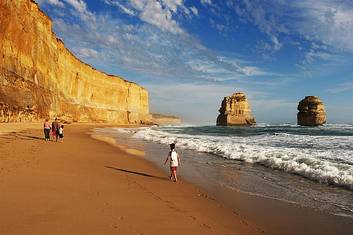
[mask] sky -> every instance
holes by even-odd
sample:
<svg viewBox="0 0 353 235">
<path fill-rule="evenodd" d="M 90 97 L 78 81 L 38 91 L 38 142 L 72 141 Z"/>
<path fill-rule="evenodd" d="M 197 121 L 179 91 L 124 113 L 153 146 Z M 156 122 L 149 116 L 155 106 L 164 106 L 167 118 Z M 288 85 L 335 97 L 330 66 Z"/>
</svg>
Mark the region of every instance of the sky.
<svg viewBox="0 0 353 235">
<path fill-rule="evenodd" d="M 296 123 L 297 103 L 307 95 L 318 95 L 325 104 L 329 123 L 353 123 L 353 0 L 347 0 L 176 0 L 36 0 L 40 7 L 53 21 L 53 31 L 78 58 L 98 69 L 140 84 L 149 91 L 150 101 L 150 111 L 181 116 L 186 123 L 215 124 L 222 98 L 238 91 L 245 92 L 258 123 Z"/>
</svg>

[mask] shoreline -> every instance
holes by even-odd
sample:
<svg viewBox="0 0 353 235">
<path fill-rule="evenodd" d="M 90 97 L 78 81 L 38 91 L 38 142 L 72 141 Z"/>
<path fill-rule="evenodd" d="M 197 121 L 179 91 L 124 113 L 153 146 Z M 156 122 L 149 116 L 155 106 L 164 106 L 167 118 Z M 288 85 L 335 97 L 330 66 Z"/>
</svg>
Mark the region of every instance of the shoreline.
<svg viewBox="0 0 353 235">
<path fill-rule="evenodd" d="M 353 234 L 353 218 L 342 215 L 337 215 L 311 207 L 309 207 L 293 201 L 288 201 L 276 198 L 253 194 L 232 188 L 228 188 L 217 183 L 217 180 L 222 180 L 221 174 L 228 174 L 221 168 L 214 172 L 210 171 L 213 156 L 207 157 L 202 155 L 202 163 L 196 164 L 197 160 L 190 160 L 200 154 L 191 150 L 184 150 L 180 153 L 187 152 L 183 154 L 189 155 L 189 163 L 196 165 L 189 167 L 185 160 L 180 172 L 182 178 L 207 192 L 208 197 L 213 198 L 221 203 L 226 207 L 231 209 L 235 212 L 244 216 L 271 234 Z M 125 148 L 134 148 L 134 146 L 139 150 L 145 149 L 146 154 L 145 159 L 152 162 L 159 169 L 163 170 L 162 162 L 153 156 L 161 156 L 168 147 L 157 143 L 149 143 L 143 140 L 134 139 L 128 140 L 130 138 L 124 135 L 113 139 L 114 133 L 107 132 L 105 133 L 111 138 L 109 142 L 117 142 Z M 238 180 L 250 180 L 239 173 Z M 253 186 L 256 186 L 257 179 L 251 178 Z M 208 179 L 215 177 L 215 180 Z M 207 175 L 211 173 L 211 178 Z M 168 174 L 166 170 L 164 174 Z M 220 158 L 213 158 L 218 160 Z"/>
<path fill-rule="evenodd" d="M 37 129 L 11 133 L 0 136 L 0 159 L 2 163 L 0 170 L 0 189 L 1 193 L 0 202 L 0 234 L 35 234 L 42 233 L 61 234 L 65 233 L 110 234 L 154 234 L 158 232 L 167 232 L 171 234 L 219 234 L 259 234 L 263 231 L 257 226 L 240 215 L 234 213 L 206 195 L 202 190 L 186 181 L 175 183 L 169 181 L 166 174 L 144 158 L 129 154 L 113 146 L 89 137 L 89 130 L 103 125 L 68 125 L 65 131 L 65 138 L 64 143 L 47 142 L 43 141 L 41 128 Z"/>
</svg>

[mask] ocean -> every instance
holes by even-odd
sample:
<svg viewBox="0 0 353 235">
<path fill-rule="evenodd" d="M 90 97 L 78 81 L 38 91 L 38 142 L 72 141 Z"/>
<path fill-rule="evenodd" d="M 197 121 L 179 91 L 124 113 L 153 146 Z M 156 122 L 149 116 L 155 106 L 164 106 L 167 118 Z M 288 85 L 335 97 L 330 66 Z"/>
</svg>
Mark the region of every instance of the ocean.
<svg viewBox="0 0 353 235">
<path fill-rule="evenodd" d="M 318 127 L 304 127 L 288 124 L 275 125 L 263 124 L 249 127 L 186 126 L 171 126 L 131 128 L 96 129 L 95 131 L 102 134 L 113 136 L 128 146 L 140 146 L 146 153 L 148 159 L 160 165 L 167 152 L 169 143 L 176 143 L 177 149 L 183 159 L 185 171 L 184 176 L 191 181 L 201 177 L 220 186 L 244 193 L 285 201 L 303 206 L 311 207 L 341 216 L 353 217 L 353 125 L 345 124 L 329 124 Z"/>
</svg>

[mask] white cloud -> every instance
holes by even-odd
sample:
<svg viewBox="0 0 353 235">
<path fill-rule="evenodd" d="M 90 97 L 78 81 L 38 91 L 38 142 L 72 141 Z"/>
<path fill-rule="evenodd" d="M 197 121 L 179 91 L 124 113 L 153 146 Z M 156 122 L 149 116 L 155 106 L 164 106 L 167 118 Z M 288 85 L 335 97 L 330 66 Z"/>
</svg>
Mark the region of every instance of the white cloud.
<svg viewBox="0 0 353 235">
<path fill-rule="evenodd" d="M 257 67 L 249 66 L 245 66 L 241 68 L 241 70 L 245 75 L 249 76 L 253 76 L 257 75 L 257 76 L 266 74 L 258 68 Z"/>
<path fill-rule="evenodd" d="M 81 47 L 79 48 L 74 48 L 73 50 L 76 54 L 78 57 L 86 59 L 97 59 L 99 54 L 96 50 L 89 48 L 85 48 Z"/>
<path fill-rule="evenodd" d="M 143 21 L 150 24 L 155 26 L 164 31 L 170 32 L 175 34 L 179 34 L 183 33 L 183 31 L 176 21 L 173 19 L 173 15 L 177 13 L 179 9 L 186 9 L 183 4 L 183 0 L 164 0 L 160 1 L 152 0 L 130 0 L 123 5 L 119 1 L 115 0 L 105 0 L 106 3 L 117 6 L 121 9 L 126 13 L 130 15 L 136 15 Z"/>
<path fill-rule="evenodd" d="M 263 32 L 267 34 L 272 45 L 268 43 L 263 43 L 264 49 L 269 50 L 277 51 L 281 49 L 283 45 L 281 39 L 283 35 L 299 35 L 303 38 L 309 41 L 318 41 L 336 49 L 343 50 L 353 51 L 353 23 L 353 5 L 351 1 L 329 0 L 273 0 L 269 1 L 249 0 L 227 0 L 227 6 L 233 8 L 243 22 L 249 22 L 256 26 Z"/>
<path fill-rule="evenodd" d="M 228 70 L 217 65 L 215 62 L 207 60 L 202 60 L 196 59 L 198 60 L 191 60 L 186 63 L 195 71 L 208 74 L 228 74 L 232 72 Z"/>
<path fill-rule="evenodd" d="M 197 40 L 186 33 L 176 34 L 169 31 L 162 31 L 154 25 L 149 23 L 132 25 L 126 23 L 126 20 L 111 16 L 107 13 L 101 14 L 90 12 L 85 3 L 80 0 L 65 0 L 72 3 L 76 12 L 66 11 L 69 20 L 72 17 L 79 17 L 84 20 L 73 25 L 72 20 L 66 21 L 66 18 L 54 18 L 54 28 L 58 35 L 64 39 L 66 45 L 81 59 L 99 68 L 110 68 L 112 69 L 106 72 L 115 73 L 122 70 L 139 73 L 145 76 L 168 79 L 172 77 L 191 81 L 200 80 L 215 81 L 219 82 L 224 81 L 234 80 L 238 81 L 245 80 L 249 83 L 249 77 L 253 77 L 252 82 L 254 83 L 257 76 L 265 76 L 272 75 L 249 61 L 244 61 L 234 58 L 226 58 L 220 59 L 215 52 L 206 48 Z M 154 12 L 146 9 L 147 5 L 143 5 L 144 0 L 133 0 L 135 5 L 123 5 L 131 7 L 138 15 L 144 12 Z M 118 7 L 115 0 L 101 0 L 106 3 Z M 88 21 L 83 19 L 87 13 L 93 20 Z M 272 85 L 264 82 L 263 86 Z M 165 8 L 158 8 L 160 11 Z M 169 7 L 174 8 L 169 3 Z M 84 13 L 78 15 L 77 12 Z M 162 7 L 162 3 L 158 6 Z"/>
<path fill-rule="evenodd" d="M 222 57 L 220 56 L 216 58 L 221 62 L 229 65 L 233 67 L 238 73 L 248 76 L 253 76 L 272 75 L 276 75 L 264 71 L 258 67 L 246 65 L 247 64 L 248 62 L 230 58 Z M 241 65 L 244 64 L 246 64 L 245 65 Z"/>
<path fill-rule="evenodd" d="M 80 13 L 87 12 L 87 8 L 86 3 L 82 0 L 63 0 L 65 1 L 73 6 L 76 10 L 80 12 Z"/>
<path fill-rule="evenodd" d="M 175 13 L 176 11 L 177 13 L 178 8 L 182 6 L 183 6 L 183 0 L 162 0 L 163 6 L 164 4 L 166 8 L 171 10 L 171 11 Z"/>
<path fill-rule="evenodd" d="M 102 0 L 107 4 L 114 6 L 116 6 L 125 13 L 131 15 L 137 16 L 143 21 L 154 26 L 155 26 L 163 31 L 170 32 L 176 34 L 183 34 L 185 33 L 176 20 L 177 17 L 184 15 L 191 19 L 191 11 L 194 15 L 198 15 L 198 10 L 194 7 L 187 8 L 184 4 L 184 0 L 130 0 L 122 2 L 118 0 Z"/>
<path fill-rule="evenodd" d="M 282 48 L 283 44 L 279 41 L 278 37 L 274 36 L 275 35 L 270 35 L 271 40 L 273 44 L 273 50 L 274 52 L 280 50 Z"/>
<path fill-rule="evenodd" d="M 176 14 L 179 8 L 184 8 L 183 1 L 181 0 L 165 0 L 161 1 L 151 0 L 130 0 L 130 6 L 135 9 L 138 13 L 139 18 L 143 21 L 155 26 L 164 31 L 170 32 L 175 34 L 179 34 L 183 33 L 183 31 L 178 24 L 173 18 L 173 14 Z"/>
<path fill-rule="evenodd" d="M 49 3 L 56 6 L 63 7 L 64 7 L 63 1 L 62 3 L 60 0 L 48 0 Z"/>
<path fill-rule="evenodd" d="M 192 6 L 191 8 L 190 6 L 190 9 L 194 15 L 198 15 L 198 9 L 196 7 Z"/>
<path fill-rule="evenodd" d="M 127 7 L 126 7 L 117 1 L 111 0 L 104 0 L 105 3 L 113 6 L 116 6 L 125 13 L 132 16 L 136 15 L 136 12 L 133 10 Z"/>
<path fill-rule="evenodd" d="M 227 6 L 234 9 L 237 14 L 242 22 L 249 22 L 256 26 L 260 30 L 269 36 L 269 42 L 262 42 L 261 44 L 263 49 L 272 53 L 279 51 L 283 45 L 278 36 L 280 33 L 284 33 L 288 31 L 285 25 L 281 24 L 278 16 L 272 12 L 278 10 L 277 5 L 271 5 L 271 1 L 269 5 L 264 4 L 262 1 L 254 0 L 253 1 L 247 0 L 241 0 L 238 2 L 231 0 L 227 0 Z M 276 0 L 273 1 L 276 2 Z"/>
<path fill-rule="evenodd" d="M 167 9 L 163 9 L 162 4 L 156 1 L 147 1 L 140 13 L 140 19 L 155 26 L 156 26 L 164 31 L 167 31 L 175 34 L 179 34 L 183 32 L 183 31 L 176 22 L 176 21 L 172 19 L 172 11 Z"/>
<path fill-rule="evenodd" d="M 246 77 L 272 75 L 249 62 L 237 60 L 234 58 L 220 58 L 211 51 L 203 46 L 196 40 L 188 36 L 176 35 L 172 33 L 164 33 L 149 24 L 139 25 L 129 25 L 118 19 L 114 18 L 110 18 L 106 15 L 95 15 L 96 20 L 82 25 L 74 24 L 66 22 L 62 19 L 58 19 L 54 18 L 54 27 L 56 32 L 64 38 L 67 46 L 74 51 L 77 56 L 82 59 L 105 68 L 107 65 L 130 71 L 134 71 L 152 77 L 162 77 L 166 79 L 170 77 L 176 77 L 180 79 L 218 81 L 241 80 L 249 81 Z"/>
<path fill-rule="evenodd" d="M 213 5 L 212 0 L 200 0 L 201 4 L 206 5 Z"/>
<path fill-rule="evenodd" d="M 338 85 L 332 88 L 326 90 L 330 93 L 335 94 L 344 92 L 353 91 L 353 82 L 349 81 L 341 84 L 338 84 Z"/>
<path fill-rule="evenodd" d="M 62 8 L 64 8 L 64 3 L 59 0 L 37 0 L 35 1 L 39 4 L 43 4 L 46 3 Z"/>
<path fill-rule="evenodd" d="M 309 65 L 318 60 L 322 61 L 323 60 L 328 60 L 332 58 L 334 56 L 330 53 L 328 53 L 322 50 L 317 50 L 312 48 L 307 52 L 305 53 L 304 58 L 303 65 Z"/>
<path fill-rule="evenodd" d="M 311 40 L 317 40 L 334 48 L 344 50 L 353 51 L 353 41 L 350 39 L 353 38 L 353 5 L 351 1 L 307 0 L 305 1 L 301 0 L 291 2 L 291 6 L 295 9 L 299 10 L 300 14 L 297 15 L 295 23 L 292 25 L 292 29 L 298 32 L 308 39 Z"/>
<path fill-rule="evenodd" d="M 86 4 L 84 0 L 62 0 L 64 1 L 72 6 L 80 15 L 83 20 L 95 20 L 94 15 L 93 13 L 89 11 Z"/>
</svg>

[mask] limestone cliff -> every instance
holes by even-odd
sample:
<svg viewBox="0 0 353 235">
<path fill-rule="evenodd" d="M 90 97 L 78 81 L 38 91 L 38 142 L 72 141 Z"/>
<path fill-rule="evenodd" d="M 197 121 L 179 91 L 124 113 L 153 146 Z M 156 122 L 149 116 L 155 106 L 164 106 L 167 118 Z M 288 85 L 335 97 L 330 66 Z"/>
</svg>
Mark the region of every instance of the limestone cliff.
<svg viewBox="0 0 353 235">
<path fill-rule="evenodd" d="M 152 122 L 153 124 L 162 125 L 176 125 L 181 124 L 182 121 L 180 117 L 173 116 L 160 114 L 153 113 L 152 116 Z"/>
<path fill-rule="evenodd" d="M 228 97 L 224 97 L 221 106 L 219 110 L 220 113 L 217 118 L 217 125 L 220 126 L 244 125 L 252 125 L 256 123 L 255 119 L 251 114 L 251 109 L 245 94 L 241 92 L 237 92 Z"/>
<path fill-rule="evenodd" d="M 297 119 L 298 125 L 307 126 L 316 126 L 321 125 L 326 123 L 326 117 L 325 108 L 323 102 L 316 96 L 307 96 L 299 102 L 298 106 L 298 110 Z"/>
<path fill-rule="evenodd" d="M 52 32 L 52 22 L 39 8 L 33 0 L 0 0 L 0 122 L 13 122 L 32 121 L 48 117 L 58 117 L 68 121 L 84 121 L 126 123 L 139 123 L 150 122 L 151 117 L 149 113 L 148 92 L 136 84 L 115 76 L 105 74 L 78 60 Z"/>
</svg>

